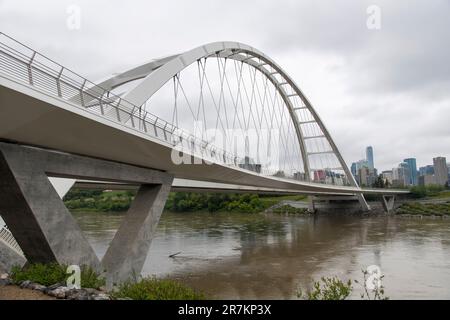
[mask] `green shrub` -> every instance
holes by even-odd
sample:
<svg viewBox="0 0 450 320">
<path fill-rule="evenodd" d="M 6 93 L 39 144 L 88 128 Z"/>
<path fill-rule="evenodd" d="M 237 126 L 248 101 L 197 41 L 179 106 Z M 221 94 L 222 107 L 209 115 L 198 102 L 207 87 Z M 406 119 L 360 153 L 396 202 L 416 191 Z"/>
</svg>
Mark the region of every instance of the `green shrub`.
<svg viewBox="0 0 450 320">
<path fill-rule="evenodd" d="M 444 187 L 439 185 L 431 185 L 427 186 L 415 186 L 410 188 L 411 197 L 416 198 L 435 197 L 439 195 L 444 189 Z"/>
<path fill-rule="evenodd" d="M 85 288 L 93 288 L 98 289 L 106 284 L 105 278 L 100 276 L 97 272 L 90 267 L 82 267 L 81 270 L 81 286 Z"/>
<path fill-rule="evenodd" d="M 313 283 L 313 289 L 305 294 L 300 289 L 297 295 L 299 298 L 309 300 L 345 300 L 351 294 L 353 289 L 351 280 L 344 282 L 336 277 L 328 278 L 322 276 L 321 281 L 317 281 Z"/>
<path fill-rule="evenodd" d="M 49 286 L 58 283 L 65 283 L 70 274 L 66 273 L 67 269 L 67 265 L 60 265 L 56 263 L 42 264 L 38 263 L 28 265 L 23 268 L 16 266 L 12 268 L 11 277 L 14 283 L 17 284 L 22 281 L 28 280 L 45 286 Z M 97 289 L 105 285 L 105 280 L 101 277 L 90 267 L 83 266 L 81 269 L 81 286 L 87 288 L 93 288 Z"/>
<path fill-rule="evenodd" d="M 67 279 L 66 268 L 60 265 L 55 263 L 47 264 L 41 264 L 31 264 L 23 268 L 17 267 L 17 266 L 12 268 L 11 277 L 14 283 L 18 284 L 19 282 L 28 280 L 43 285 L 48 286 L 57 283 L 63 282 Z"/>
<path fill-rule="evenodd" d="M 273 211 L 274 213 L 285 214 L 308 214 L 310 213 L 307 208 L 299 208 L 293 207 L 289 205 L 283 205 L 279 207 L 274 209 Z"/>
<path fill-rule="evenodd" d="M 426 204 L 415 202 L 403 203 L 396 211 L 396 214 L 410 214 L 415 215 L 413 214 L 422 215 L 450 215 L 450 203 L 424 203 Z"/>
<path fill-rule="evenodd" d="M 149 277 L 143 279 L 138 282 L 127 282 L 119 286 L 116 292 L 113 293 L 113 297 L 118 298 L 130 298 L 134 300 L 201 300 L 205 298 L 203 294 L 196 291 L 176 281 L 167 279 L 157 279 L 153 277 Z"/>
</svg>

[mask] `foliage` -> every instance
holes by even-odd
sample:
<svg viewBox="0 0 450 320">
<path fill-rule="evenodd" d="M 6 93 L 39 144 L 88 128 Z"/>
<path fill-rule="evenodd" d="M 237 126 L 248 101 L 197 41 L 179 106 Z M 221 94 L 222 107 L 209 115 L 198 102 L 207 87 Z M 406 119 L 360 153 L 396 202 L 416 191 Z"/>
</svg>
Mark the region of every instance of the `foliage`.
<svg viewBox="0 0 450 320">
<path fill-rule="evenodd" d="M 322 277 L 320 281 L 314 281 L 312 290 L 308 292 L 304 295 L 300 288 L 297 294 L 299 298 L 307 300 L 344 300 L 349 297 L 353 290 L 351 281 L 344 282 L 336 277 Z"/>
<path fill-rule="evenodd" d="M 107 191 L 91 190 L 73 189 L 64 197 L 64 201 L 67 208 L 71 210 L 96 211 L 97 212 L 122 212 L 128 210 L 135 196 L 135 192 L 131 191 Z"/>
<path fill-rule="evenodd" d="M 174 192 L 169 195 L 164 209 L 176 212 L 192 212 L 196 211 L 254 213 L 260 212 L 266 209 L 282 200 L 304 200 L 304 196 L 261 196 L 254 194 L 206 193 Z M 65 204 L 69 210 L 77 210 L 103 212 L 122 212 L 128 210 L 135 196 L 135 192 L 112 191 L 108 191 L 73 189 L 64 198 Z"/>
<path fill-rule="evenodd" d="M 134 300 L 200 300 L 205 299 L 204 295 L 176 281 L 167 279 L 157 279 L 154 277 L 148 277 L 136 282 L 127 282 L 119 286 L 116 292 L 113 293 L 113 297 L 118 298 L 130 298 Z"/>
<path fill-rule="evenodd" d="M 353 282 L 361 286 L 363 291 L 360 295 L 361 299 L 372 300 L 388 300 L 389 298 L 385 296 L 384 285 L 374 286 L 374 289 L 369 289 L 367 285 L 367 281 L 369 278 L 369 272 L 366 270 L 362 270 L 363 275 L 363 279 L 362 283 L 357 280 L 349 280 L 345 282 L 336 277 L 322 277 L 320 281 L 313 282 L 312 290 L 308 291 L 305 295 L 300 287 L 297 293 L 298 298 L 306 300 L 345 300 L 351 295 L 354 289 L 351 282 Z M 379 279 L 382 280 L 385 275 L 381 275 Z"/>
<path fill-rule="evenodd" d="M 56 263 L 42 264 L 38 263 L 28 265 L 23 268 L 16 266 L 12 268 L 11 277 L 14 283 L 18 284 L 19 282 L 28 280 L 45 286 L 49 286 L 58 283 L 65 283 L 70 274 L 66 274 L 67 266 L 65 265 L 60 265 Z M 99 288 L 105 284 L 105 280 L 98 275 L 92 268 L 84 266 L 81 269 L 81 286 L 88 288 Z"/>
<path fill-rule="evenodd" d="M 444 190 L 444 187 L 439 185 L 429 185 L 427 186 L 414 186 L 410 188 L 411 197 L 416 198 L 434 197 L 439 195 L 440 192 Z"/>
<path fill-rule="evenodd" d="M 63 282 L 67 279 L 66 268 L 55 263 L 49 264 L 32 264 L 25 267 L 23 269 L 17 266 L 12 268 L 11 277 L 14 283 L 18 284 L 19 282 L 28 280 L 43 285 L 47 286 Z"/>
<path fill-rule="evenodd" d="M 444 203 L 430 203 L 408 202 L 403 204 L 396 210 L 396 214 L 424 215 L 436 215 L 440 216 L 445 215 L 450 215 L 450 201 Z"/>
<path fill-rule="evenodd" d="M 378 175 L 377 179 L 373 182 L 372 187 L 375 188 L 388 188 L 389 186 L 389 182 L 383 178 L 382 174 L 381 174 L 379 175 Z"/>
<path fill-rule="evenodd" d="M 273 210 L 274 213 L 285 214 L 310 214 L 310 213 L 307 208 L 297 208 L 290 205 L 283 205 L 279 207 L 278 207 Z"/>
<path fill-rule="evenodd" d="M 165 209 L 175 212 L 189 212 L 200 211 L 217 212 L 219 211 L 226 212 L 255 213 L 260 212 L 284 199 L 300 200 L 305 198 L 303 196 L 261 197 L 256 194 L 203 193 L 173 192 L 169 196 L 166 202 Z M 101 212 L 122 212 L 128 210 L 135 196 L 135 192 L 107 191 L 103 192 L 96 190 L 95 191 L 74 189 L 67 194 L 64 199 L 66 207 L 71 210 L 77 210 Z"/>
<path fill-rule="evenodd" d="M 265 209 L 275 203 L 265 200 L 261 200 L 259 196 L 255 194 L 230 194 L 226 193 L 222 194 L 218 193 L 192 193 L 176 192 L 170 194 L 166 204 L 166 209 L 171 211 L 178 212 L 206 211 L 210 212 L 225 211 L 230 212 L 253 213 L 259 212 Z"/>
</svg>

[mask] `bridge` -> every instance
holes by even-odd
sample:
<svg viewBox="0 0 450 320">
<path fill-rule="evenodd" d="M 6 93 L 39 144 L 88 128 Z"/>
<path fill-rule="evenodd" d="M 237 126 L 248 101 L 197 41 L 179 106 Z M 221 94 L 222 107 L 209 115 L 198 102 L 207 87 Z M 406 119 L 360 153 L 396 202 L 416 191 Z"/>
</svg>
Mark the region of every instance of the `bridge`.
<svg viewBox="0 0 450 320">
<path fill-rule="evenodd" d="M 107 272 L 110 282 L 118 282 L 128 278 L 132 272 L 140 273 L 169 190 L 183 190 L 299 194 L 353 198 L 358 200 L 362 210 L 370 210 L 363 194 L 379 194 L 387 210 L 393 203 L 393 196 L 407 191 L 366 189 L 359 187 L 326 127 L 310 102 L 293 80 L 275 61 L 253 47 L 235 42 L 218 42 L 205 45 L 180 54 L 159 58 L 94 83 L 10 37 L 0 32 L 0 195 L 0 212 L 21 251 L 30 263 L 55 261 L 68 264 L 89 265 Z M 138 193 L 103 259 L 98 259 L 60 198 L 73 185 L 81 187 L 123 188 L 137 187 Z"/>
</svg>

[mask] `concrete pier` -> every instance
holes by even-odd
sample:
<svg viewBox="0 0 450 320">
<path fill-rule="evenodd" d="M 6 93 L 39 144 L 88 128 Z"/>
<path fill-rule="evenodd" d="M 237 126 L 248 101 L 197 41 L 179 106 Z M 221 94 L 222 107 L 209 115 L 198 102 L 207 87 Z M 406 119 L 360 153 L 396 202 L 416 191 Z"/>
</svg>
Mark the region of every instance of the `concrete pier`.
<svg viewBox="0 0 450 320">
<path fill-rule="evenodd" d="M 173 177 L 165 172 L 55 151 L 32 147 L 0 142 L 0 206 L 2 216 L 30 263 L 42 263 L 55 262 L 67 264 L 88 265 L 99 271 L 105 271 L 111 281 L 117 283 L 128 279 L 134 274 L 140 273 L 172 183 Z M 139 191 L 103 260 L 100 262 L 75 220 L 67 209 L 47 177 L 59 177 L 98 181 L 119 182 L 140 186 Z"/>
</svg>

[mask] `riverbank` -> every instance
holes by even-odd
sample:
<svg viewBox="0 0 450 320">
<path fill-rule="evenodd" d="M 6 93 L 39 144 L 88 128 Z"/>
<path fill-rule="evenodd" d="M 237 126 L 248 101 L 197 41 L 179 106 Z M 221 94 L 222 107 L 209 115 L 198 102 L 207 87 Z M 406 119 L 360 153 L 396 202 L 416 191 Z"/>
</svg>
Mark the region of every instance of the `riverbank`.
<svg viewBox="0 0 450 320">
<path fill-rule="evenodd" d="M 395 208 L 394 213 L 395 215 L 405 217 L 426 217 L 445 218 L 450 217 L 450 191 L 435 187 L 426 188 L 422 187 L 415 187 L 411 189 L 412 192 L 409 199 L 403 201 Z"/>
<path fill-rule="evenodd" d="M 267 196 L 252 194 L 208 193 L 197 193 L 171 192 L 165 204 L 165 211 L 178 212 L 226 212 L 249 213 L 256 213 L 261 212 L 283 201 L 298 201 L 305 200 L 307 196 L 299 195 L 277 196 Z M 108 191 L 90 190 L 72 189 L 64 198 L 64 202 L 67 208 L 73 212 L 122 212 L 127 211 L 135 197 L 135 191 Z"/>
<path fill-rule="evenodd" d="M 170 279 L 158 279 L 154 277 L 137 278 L 114 286 L 110 291 L 106 290 L 104 275 L 95 272 L 91 269 L 82 267 L 78 286 L 83 286 L 76 288 L 71 278 L 74 277 L 67 273 L 67 266 L 52 263 L 50 264 L 31 264 L 22 268 L 14 267 L 10 274 L 6 273 L 0 275 L 0 300 L 52 300 L 56 299 L 73 300 L 196 300 L 205 299 L 204 294 L 185 285 L 178 281 Z"/>
</svg>

